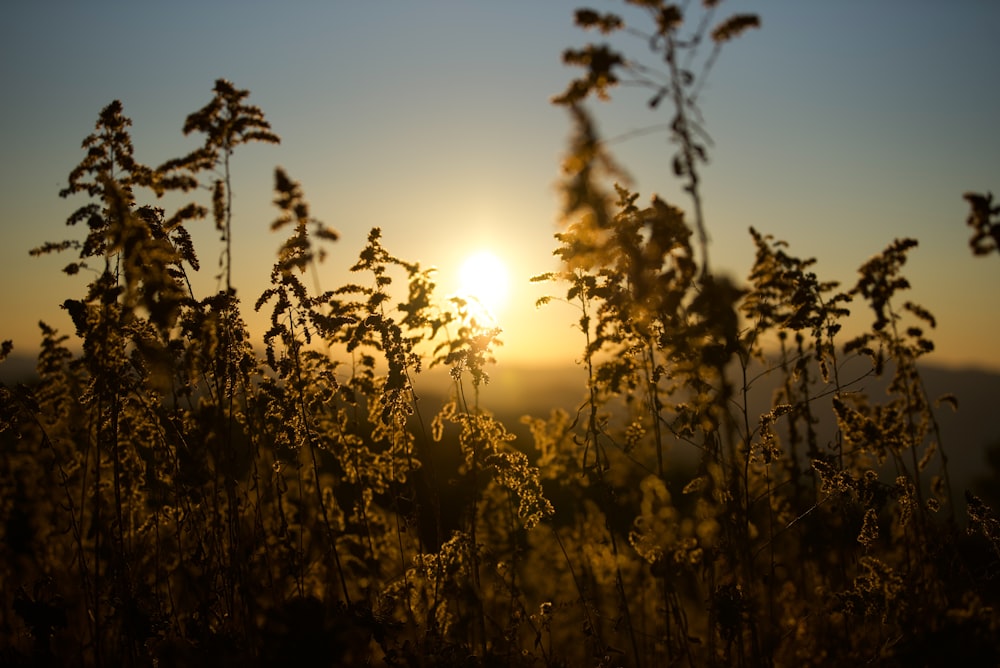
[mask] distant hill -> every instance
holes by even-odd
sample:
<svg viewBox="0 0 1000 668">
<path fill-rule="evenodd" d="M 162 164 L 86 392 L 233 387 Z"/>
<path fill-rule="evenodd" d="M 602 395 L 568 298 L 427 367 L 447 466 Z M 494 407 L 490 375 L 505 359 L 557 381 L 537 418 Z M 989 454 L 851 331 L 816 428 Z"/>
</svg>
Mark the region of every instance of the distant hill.
<svg viewBox="0 0 1000 668">
<path fill-rule="evenodd" d="M 37 358 L 24 355 L 14 354 L 11 355 L 4 361 L 0 365 L 0 382 L 9 385 L 22 382 L 29 383 L 38 377 L 35 370 Z"/>
<path fill-rule="evenodd" d="M 985 458 L 989 446 L 1000 446 L 1000 373 L 975 369 L 955 369 L 931 365 L 921 365 L 921 373 L 928 394 L 933 401 L 948 393 L 957 397 L 959 409 L 956 413 L 947 403 L 936 410 L 944 448 L 949 460 L 949 471 L 956 493 L 960 495 L 963 489 L 973 487 L 977 479 L 994 475 Z M 521 415 L 547 416 L 552 408 L 561 407 L 573 413 L 586 399 L 585 374 L 581 367 L 558 368 L 524 367 L 501 364 L 489 371 L 490 383 L 481 390 L 481 403 L 504 421 L 513 432 L 519 433 L 517 421 Z M 778 375 L 764 376 L 754 383 L 750 394 L 751 416 L 768 411 Z M 865 378 L 850 389 L 868 391 L 873 399 L 883 398 L 888 378 Z M 855 379 L 864 373 L 865 360 L 858 360 L 841 369 L 842 379 Z M 829 419 L 818 426 L 821 441 L 832 440 L 835 427 L 830 411 L 825 410 Z M 445 380 L 437 387 L 444 388 Z"/>
<path fill-rule="evenodd" d="M 975 369 L 956 369 L 924 364 L 920 369 L 929 395 L 934 398 L 950 393 L 958 399 L 959 410 L 955 412 L 947 404 L 938 409 L 937 414 L 945 450 L 949 458 L 949 470 L 956 492 L 973 487 L 975 483 L 1000 473 L 991 469 L 987 459 L 987 450 L 992 446 L 1000 446 L 1000 373 Z M 528 431 L 519 421 L 521 416 L 547 417 L 553 408 L 562 408 L 573 414 L 586 399 L 585 373 L 581 367 L 571 366 L 564 367 L 522 366 L 502 362 L 488 370 L 490 381 L 480 389 L 480 403 L 501 419 L 510 431 L 518 435 L 521 447 L 531 449 Z M 433 414 L 449 391 L 450 380 L 446 370 L 434 369 L 418 376 L 417 392 L 425 417 Z M 14 354 L 0 365 L 0 383 L 32 382 L 35 377 L 33 357 Z M 754 383 L 750 397 L 751 415 L 757 415 L 768 410 L 777 375 L 764 377 Z M 884 391 L 887 379 L 868 378 L 851 389 L 868 391 L 876 400 Z M 862 375 L 864 361 L 860 360 L 842 369 L 842 378 L 852 379 Z M 821 440 L 833 439 L 834 427 L 832 416 L 818 427 Z"/>
</svg>

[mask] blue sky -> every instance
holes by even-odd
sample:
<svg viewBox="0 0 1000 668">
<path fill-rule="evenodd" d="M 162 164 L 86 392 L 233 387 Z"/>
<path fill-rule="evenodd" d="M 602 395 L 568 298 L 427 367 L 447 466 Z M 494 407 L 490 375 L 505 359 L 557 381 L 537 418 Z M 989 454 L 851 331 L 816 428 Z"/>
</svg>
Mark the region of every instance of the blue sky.
<svg viewBox="0 0 1000 668">
<path fill-rule="evenodd" d="M 574 8 L 622 9 L 622 3 L 565 1 L 427 2 L 11 2 L 0 22 L 0 136 L 4 158 L 0 163 L 0 272 L 7 288 L 0 297 L 0 338 L 13 338 L 18 352 L 34 351 L 39 318 L 69 333 L 72 329 L 58 303 L 83 291 L 83 277 L 66 277 L 59 270 L 70 258 L 29 258 L 27 249 L 77 233 L 62 223 L 82 199 L 59 200 L 57 193 L 83 155 L 79 147 L 104 105 L 119 98 L 132 120 L 137 159 L 152 165 L 183 154 L 198 143 L 180 132 L 185 116 L 210 100 L 213 81 L 221 76 L 248 90 L 283 140 L 281 146 L 249 146 L 235 155 L 235 283 L 247 304 L 265 287 L 280 238 L 270 233 L 273 169 L 279 165 L 301 182 L 314 215 L 343 234 L 323 268 L 324 288 L 340 283 L 372 226 L 381 226 L 386 247 L 403 258 L 439 267 L 442 290 L 451 290 L 462 258 L 485 246 L 505 259 L 516 282 L 506 315 L 500 360 L 570 360 L 581 347 L 570 329 L 573 313 L 555 304 L 538 313 L 532 305 L 541 291 L 525 279 L 550 269 L 559 209 L 554 185 L 570 128 L 566 113 L 548 102 L 576 73 L 559 62 L 562 50 L 596 38 L 572 26 Z M 968 250 L 963 191 L 1000 190 L 1000 4 L 993 2 L 731 0 L 719 13 L 756 12 L 764 25 L 728 45 L 701 95 L 705 124 L 714 141 L 703 185 L 715 268 L 744 277 L 754 256 L 748 226 L 789 241 L 793 253 L 819 257 L 818 274 L 851 286 L 857 266 L 897 237 L 914 236 L 922 242 L 907 266 L 913 298 L 938 316 L 936 362 L 1000 369 L 1000 257 L 973 258 Z M 671 147 L 662 133 L 612 144 L 645 202 L 654 193 L 690 209 L 670 172 Z M 645 92 L 623 89 L 593 108 L 605 136 L 614 136 L 668 120 L 645 107 Z M 206 220 L 202 258 L 208 278 L 214 273 L 214 236 Z M 645 56 L 638 41 L 628 53 Z"/>
</svg>

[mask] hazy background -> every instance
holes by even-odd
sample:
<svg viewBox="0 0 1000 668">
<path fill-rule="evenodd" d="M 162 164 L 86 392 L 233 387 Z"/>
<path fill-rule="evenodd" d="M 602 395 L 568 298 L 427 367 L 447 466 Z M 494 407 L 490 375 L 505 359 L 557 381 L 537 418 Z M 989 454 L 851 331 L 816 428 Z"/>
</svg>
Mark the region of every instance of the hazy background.
<svg viewBox="0 0 1000 668">
<path fill-rule="evenodd" d="M 527 284 L 528 277 L 551 269 L 559 202 L 554 187 L 570 126 L 565 112 L 548 102 L 577 72 L 561 65 L 561 51 L 601 37 L 573 28 L 573 9 L 622 10 L 621 3 L 545 0 L 490 2 L 15 2 L 5 3 L 0 22 L 0 221 L 4 234 L 0 250 L 0 339 L 13 338 L 17 353 L 35 353 L 39 318 L 70 334 L 73 327 L 57 304 L 82 293 L 87 278 L 59 272 L 71 257 L 29 258 L 29 248 L 82 233 L 64 226 L 65 217 L 85 200 L 58 198 L 102 107 L 119 98 L 132 119 L 137 160 L 153 165 L 183 154 L 201 142 L 180 132 L 186 115 L 209 102 L 215 78 L 229 78 L 263 109 L 283 144 L 242 147 L 235 155 L 235 282 L 247 308 L 266 285 L 280 237 L 271 234 L 273 169 L 280 164 L 302 184 L 314 215 L 343 234 L 323 268 L 324 289 L 340 284 L 372 226 L 382 226 L 385 246 L 403 258 L 439 267 L 442 291 L 452 290 L 461 259 L 485 246 L 507 260 L 515 284 L 503 322 L 503 363 L 569 362 L 582 347 L 570 328 L 574 312 L 557 304 L 537 312 L 532 304 L 545 290 Z M 706 125 L 716 144 L 703 180 L 715 267 L 744 278 L 754 257 L 748 225 L 789 241 L 794 254 L 819 257 L 818 274 L 851 285 L 858 265 L 898 236 L 920 239 L 906 271 L 914 287 L 911 297 L 938 316 L 936 364 L 1000 369 L 1000 257 L 971 257 L 963 191 L 1000 190 L 1000 2 L 808 1 L 723 2 L 719 19 L 735 12 L 758 12 L 764 25 L 727 46 L 701 97 Z M 688 209 L 670 173 L 671 147 L 663 132 L 612 145 L 646 202 L 654 192 Z M 621 89 L 613 102 L 595 107 L 605 137 L 669 121 L 666 110 L 649 111 L 642 92 Z M 217 245 L 208 220 L 200 238 L 204 293 L 213 290 Z M 629 54 L 646 55 L 637 41 Z"/>
</svg>

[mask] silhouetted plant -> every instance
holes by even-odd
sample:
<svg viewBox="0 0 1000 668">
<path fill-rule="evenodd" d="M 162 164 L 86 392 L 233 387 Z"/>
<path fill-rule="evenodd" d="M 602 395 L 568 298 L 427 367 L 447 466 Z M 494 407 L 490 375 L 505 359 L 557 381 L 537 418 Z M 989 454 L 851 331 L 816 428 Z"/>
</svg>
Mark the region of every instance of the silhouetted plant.
<svg viewBox="0 0 1000 668">
<path fill-rule="evenodd" d="M 986 255 L 993 251 L 1000 252 L 1000 206 L 994 205 L 992 193 L 980 194 L 969 192 L 963 195 L 971 208 L 966 222 L 973 230 L 969 243 L 975 255 Z"/>
<path fill-rule="evenodd" d="M 622 17 L 581 9 L 576 22 L 606 34 L 623 30 L 644 36 L 669 69 L 657 83 L 647 70 L 605 44 L 567 52 L 565 60 L 588 70 L 555 101 L 570 107 L 577 129 L 565 167 L 564 230 L 556 236 L 564 269 L 537 278 L 567 283 L 566 301 L 579 308 L 590 395 L 576 421 L 533 422 L 533 432 L 547 463 L 563 435 L 547 433 L 550 424 L 573 436 L 584 457 L 583 469 L 604 493 L 600 508 L 636 517 L 631 530 L 608 519 L 605 531 L 588 537 L 610 545 L 614 573 L 601 584 L 619 603 L 594 608 L 602 597 L 577 584 L 579 606 L 613 619 L 632 663 L 753 664 L 854 661 L 890 654 L 886 638 L 895 637 L 901 648 L 940 628 L 929 622 L 935 608 L 958 609 L 966 605 L 949 590 L 942 560 L 965 557 L 926 547 L 954 529 L 931 519 L 944 506 L 954 518 L 944 453 L 932 406 L 919 375 L 917 360 L 934 348 L 923 330 L 936 324 L 926 308 L 894 300 L 908 285 L 900 270 L 914 241 L 899 241 L 861 267 L 861 279 L 852 290 L 843 293 L 811 272 L 814 261 L 789 256 L 784 245 L 751 229 L 758 253 L 747 290 L 709 271 L 706 231 L 700 207 L 697 162 L 705 157 L 695 106 L 699 78 L 674 69 L 679 49 L 696 49 L 711 19 L 703 17 L 689 39 L 679 39 L 684 17 L 680 7 L 659 2 L 637 2 L 657 26 L 648 35 L 627 27 Z M 654 197 L 648 210 L 635 206 L 637 196 L 618 185 L 616 203 L 605 183 L 626 178 L 604 147 L 581 103 L 591 92 L 606 100 L 611 87 L 623 81 L 653 86 L 652 108 L 667 100 L 673 105 L 674 171 L 693 200 L 694 223 L 688 226 L 684 213 Z M 876 314 L 871 331 L 837 345 L 848 302 L 862 297 Z M 758 417 L 749 414 L 751 386 L 772 373 L 784 376 L 770 411 Z M 682 483 L 676 457 L 667 446 L 692 445 L 700 454 L 695 476 Z M 711 31 L 717 45 L 759 21 L 753 16 L 734 16 Z M 891 371 L 887 402 L 855 390 L 860 381 Z M 663 578 L 656 608 L 622 592 L 643 591 L 646 578 Z M 823 409 L 840 419 L 835 439 L 823 442 L 816 427 Z M 659 644 L 644 651 L 638 619 L 657 620 Z M 844 364 L 859 353 L 872 358 L 871 370 L 844 378 Z M 882 625 L 864 633 L 861 619 L 875 615 Z M 801 611 L 818 606 L 828 612 L 803 620 Z M 620 550 L 618 537 L 627 535 L 635 554 Z M 636 572 L 626 565 L 637 556 L 647 563 Z M 593 650 L 600 656 L 611 643 L 603 638 Z M 700 242 L 697 260 L 687 239 Z M 978 620 L 966 628 L 977 634 Z"/>
</svg>

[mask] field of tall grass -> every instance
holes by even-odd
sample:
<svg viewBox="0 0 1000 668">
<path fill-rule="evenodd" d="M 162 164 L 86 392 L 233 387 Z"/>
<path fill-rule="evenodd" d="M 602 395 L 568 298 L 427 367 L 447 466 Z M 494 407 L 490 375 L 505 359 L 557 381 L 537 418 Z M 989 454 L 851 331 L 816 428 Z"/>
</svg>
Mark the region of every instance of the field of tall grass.
<svg viewBox="0 0 1000 668">
<path fill-rule="evenodd" d="M 36 383 L 0 386 L 0 664 L 16 666 L 709 666 L 1000 665 L 1000 520 L 981 498 L 951 485 L 938 411 L 961 410 L 953 396 L 928 396 L 918 363 L 932 348 L 933 314 L 907 299 L 906 261 L 918 241 L 896 239 L 860 267 L 856 285 L 843 287 L 814 274 L 813 263 L 763 231 L 749 231 L 756 260 L 744 280 L 730 278 L 713 267 L 700 187 L 706 151 L 696 111 L 697 92 L 724 44 L 759 23 L 754 15 L 687 24 L 675 5 L 632 1 L 646 11 L 650 68 L 596 43 L 564 56 L 583 72 L 554 101 L 567 108 L 575 131 L 564 161 L 562 227 L 554 242 L 560 270 L 536 277 L 575 313 L 583 377 L 577 410 L 557 409 L 504 425 L 482 400 L 500 333 L 460 299 L 438 299 L 433 273 L 388 251 L 391 234 L 373 228 L 345 286 L 319 292 L 308 276 L 338 234 L 313 218 L 299 184 L 277 168 L 273 230 L 284 235 L 264 294 L 245 302 L 232 283 L 232 164 L 243 144 L 279 140 L 248 92 L 219 79 L 208 104 L 187 117 L 183 131 L 204 136 L 202 148 L 153 168 L 136 162 L 123 104 L 104 107 L 62 194 L 81 203 L 67 222 L 78 235 L 32 251 L 66 254 L 82 289 L 62 303 L 76 330 L 62 333 L 43 323 Z M 670 115 L 674 173 L 689 196 L 686 207 L 626 190 L 584 103 L 628 78 L 650 87 L 650 102 Z M 974 250 L 991 256 L 1000 241 L 1000 210 L 987 195 L 969 195 Z M 417 401 L 423 376 L 436 366 L 449 372 L 451 392 L 442 402 Z M 197 295 L 190 277 L 213 252 L 219 259 L 218 293 Z M 581 9 L 577 25 L 606 34 L 627 29 L 620 17 Z M 219 231 L 219 248 L 195 248 L 187 228 L 208 221 Z M 270 327 L 257 347 L 243 320 L 250 308 L 270 315 Z M 747 397 L 762 382 L 778 388 L 768 411 L 752 411 Z M 841 326 L 851 310 L 870 317 L 867 331 L 845 339 Z M 885 377 L 885 395 L 864 393 L 860 380 Z M 838 426 L 830 439 L 815 428 L 824 415 Z M 169 211 L 158 205 L 164 195 L 191 202 Z"/>
</svg>

